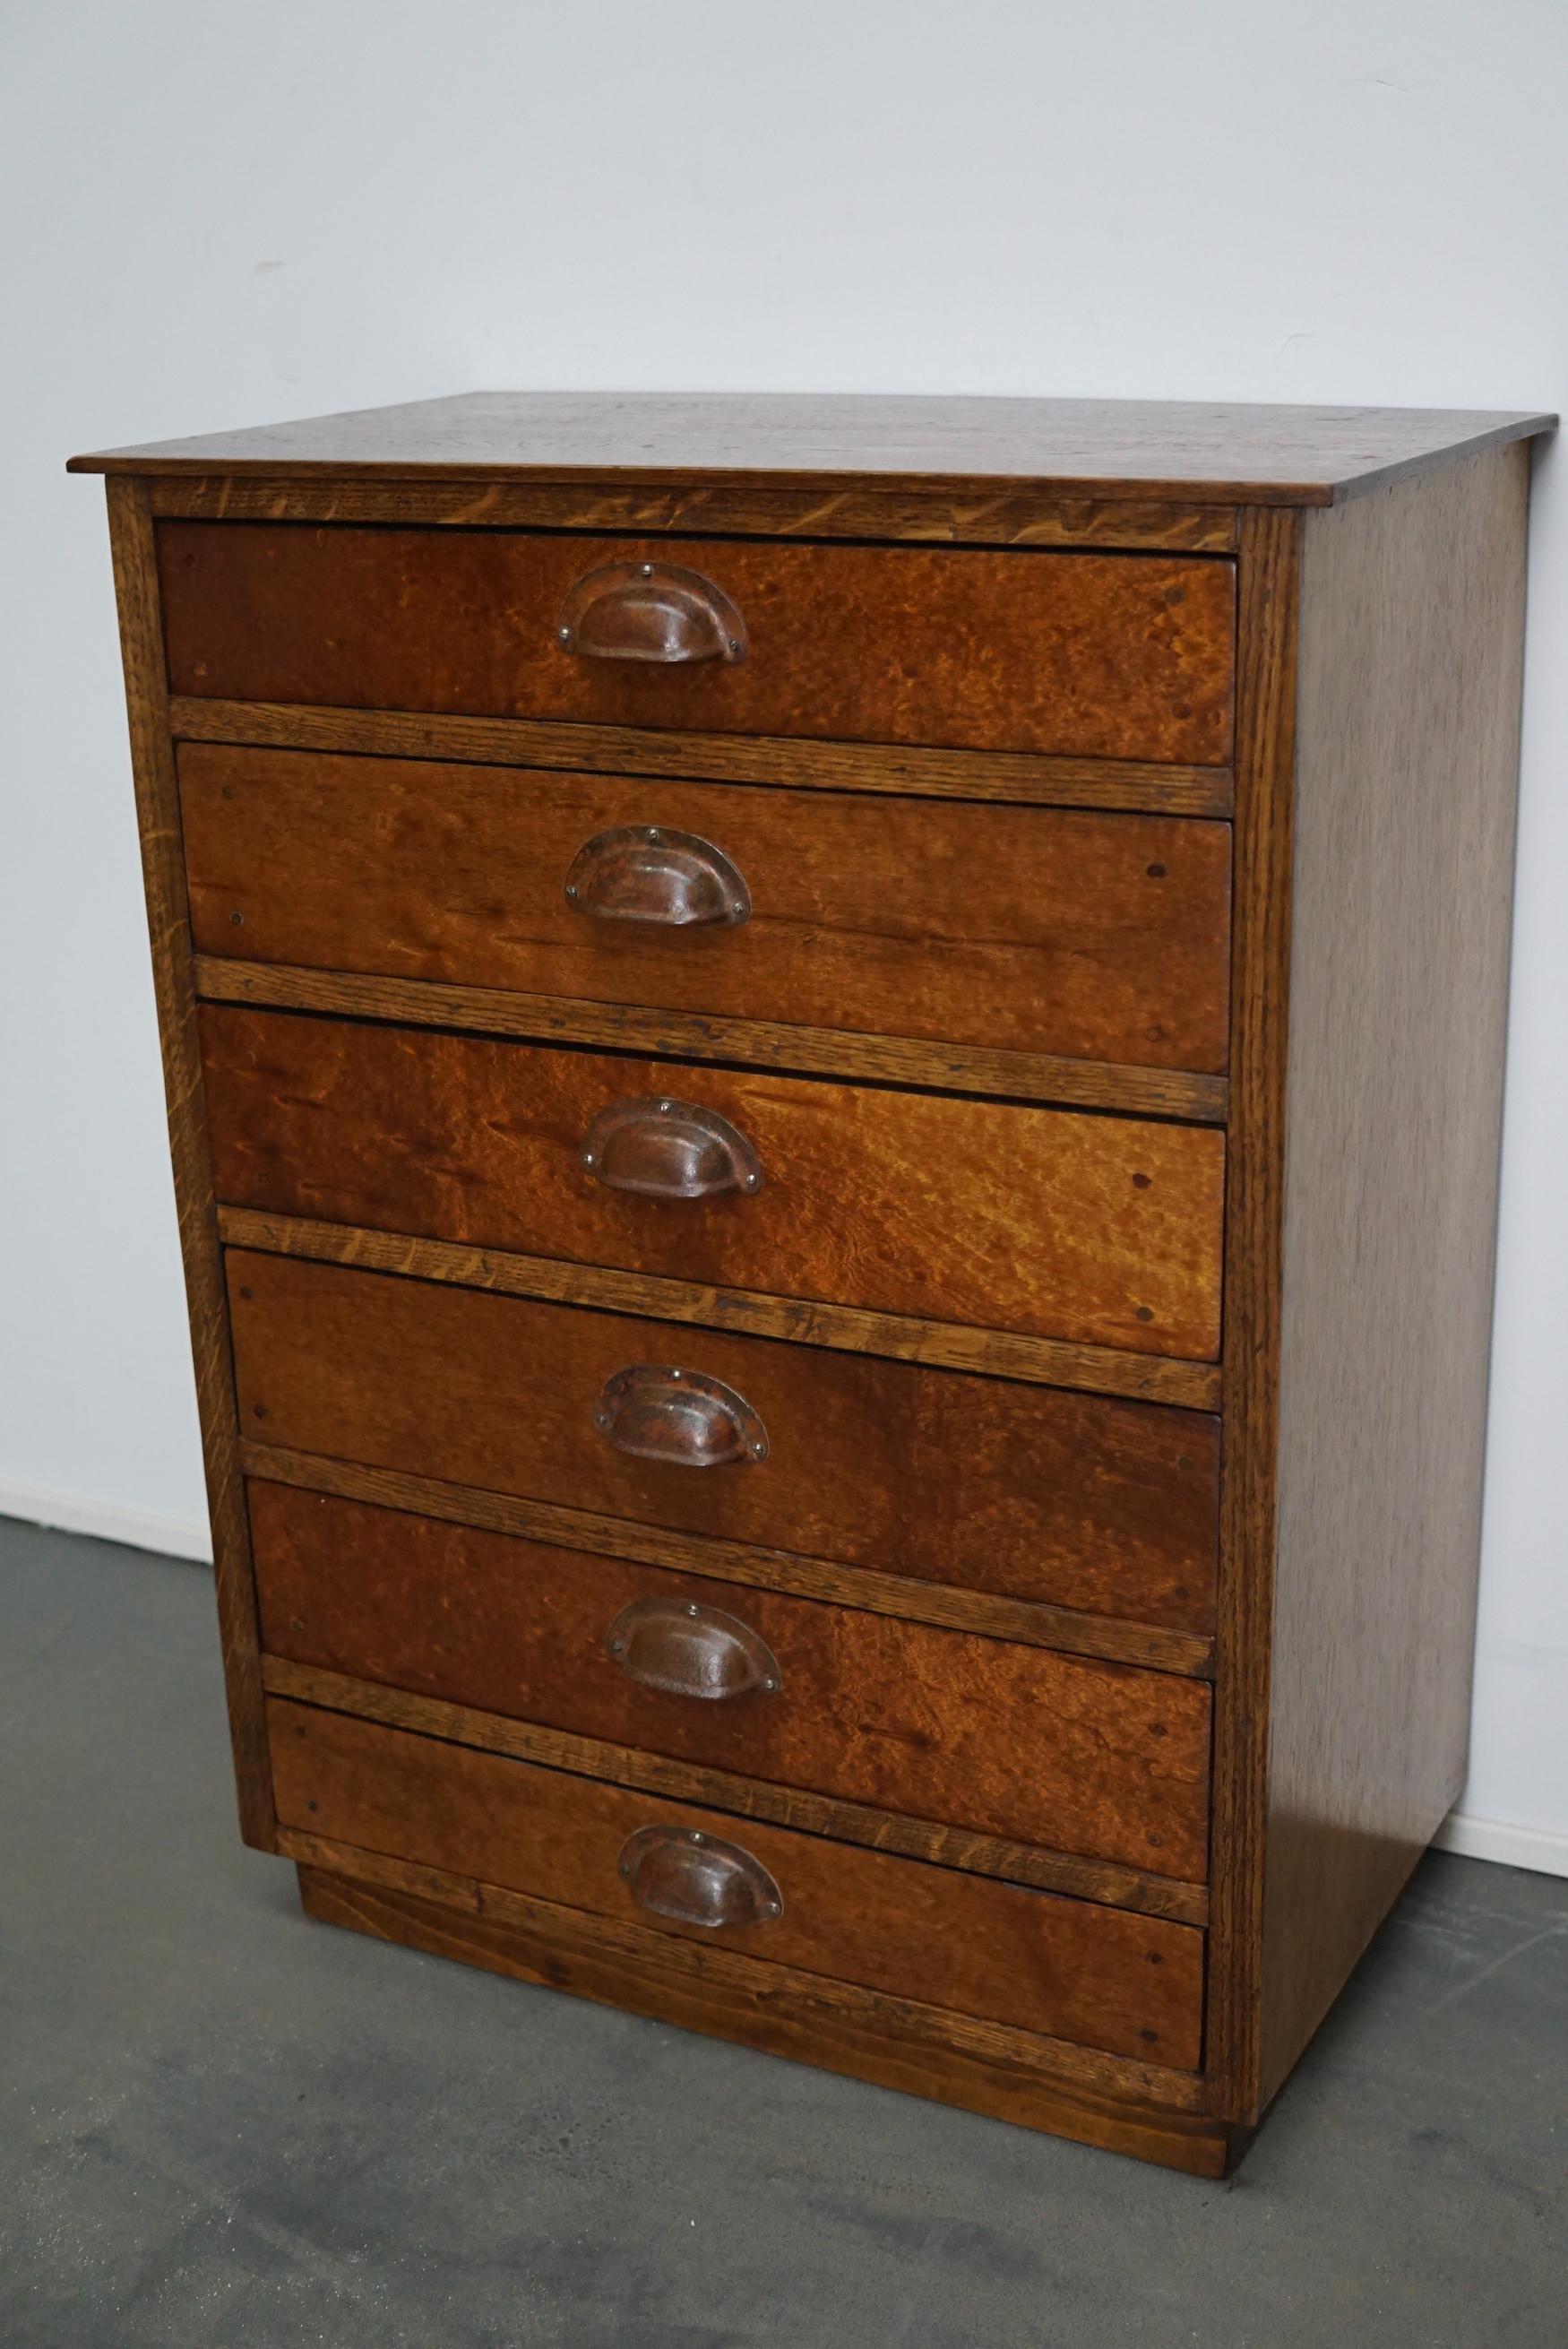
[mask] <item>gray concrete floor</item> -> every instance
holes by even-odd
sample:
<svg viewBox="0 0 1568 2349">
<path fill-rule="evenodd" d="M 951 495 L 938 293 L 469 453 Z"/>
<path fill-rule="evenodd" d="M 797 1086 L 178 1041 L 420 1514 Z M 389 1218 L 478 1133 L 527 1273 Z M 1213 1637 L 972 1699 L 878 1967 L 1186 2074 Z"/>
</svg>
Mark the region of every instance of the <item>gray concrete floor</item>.
<svg viewBox="0 0 1568 2349">
<path fill-rule="evenodd" d="M 751 2054 L 304 1921 L 286 1865 L 241 1849 L 233 1830 L 210 1584 L 205 1569 L 0 1521 L 0 1983 L 5 2050 L 0 2093 L 0 2342 L 5 2349 L 1181 2349 L 1565 2348 L 1563 2119 L 1568 2095 L 1568 1883 L 1447 1857 L 1429 1858 L 1229 2189 L 1209 2186 Z"/>
</svg>

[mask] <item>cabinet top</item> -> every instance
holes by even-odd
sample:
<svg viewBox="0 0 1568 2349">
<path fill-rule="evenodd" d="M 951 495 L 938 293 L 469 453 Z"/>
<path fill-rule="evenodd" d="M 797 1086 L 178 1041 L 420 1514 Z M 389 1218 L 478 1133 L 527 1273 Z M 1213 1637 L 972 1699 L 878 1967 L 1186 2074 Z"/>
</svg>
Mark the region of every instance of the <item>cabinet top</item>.
<svg viewBox="0 0 1568 2349">
<path fill-rule="evenodd" d="M 76 456 L 71 471 L 151 475 L 207 474 L 288 477 L 365 472 L 390 480 L 577 480 L 608 473 L 648 481 L 699 476 L 715 483 L 871 478 L 882 486 L 962 488 L 1003 483 L 1101 497 L 1169 495 L 1270 504 L 1326 505 L 1449 458 L 1551 430 L 1557 419 L 1533 412 L 1008 398 L 486 391 Z"/>
</svg>

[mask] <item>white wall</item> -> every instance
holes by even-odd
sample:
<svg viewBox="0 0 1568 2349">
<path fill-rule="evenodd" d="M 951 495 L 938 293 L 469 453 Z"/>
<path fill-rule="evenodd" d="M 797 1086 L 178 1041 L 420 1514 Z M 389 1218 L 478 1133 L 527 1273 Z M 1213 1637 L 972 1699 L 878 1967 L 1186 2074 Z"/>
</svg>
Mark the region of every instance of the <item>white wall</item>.
<svg viewBox="0 0 1568 2349">
<path fill-rule="evenodd" d="M 10 243 L 4 295 L 4 831 L 5 1364 L 0 1373 L 0 1507 L 159 1532 L 199 1524 L 201 1504 L 98 490 L 59 469 L 70 450 L 483 386 L 896 389 L 1568 408 L 1568 145 L 1562 134 L 1568 12 L 1558 0 L 1094 0 L 597 1 L 592 9 L 524 0 L 10 0 L 0 74 L 0 201 Z M 1475 1759 L 1465 1810 L 1526 1833 L 1511 1849 L 1568 1861 L 1568 1579 L 1559 1492 L 1568 1405 L 1568 1133 L 1559 1039 L 1567 988 L 1568 511 L 1552 455 L 1538 473 L 1517 950 Z"/>
</svg>

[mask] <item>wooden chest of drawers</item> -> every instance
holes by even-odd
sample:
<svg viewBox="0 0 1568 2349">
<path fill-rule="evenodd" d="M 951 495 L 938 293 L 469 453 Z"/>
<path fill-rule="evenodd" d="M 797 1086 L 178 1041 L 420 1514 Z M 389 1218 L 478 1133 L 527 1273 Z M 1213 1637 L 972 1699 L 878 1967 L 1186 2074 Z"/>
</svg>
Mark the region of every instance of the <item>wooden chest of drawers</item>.
<svg viewBox="0 0 1568 2349">
<path fill-rule="evenodd" d="M 1451 1802 L 1463 1771 L 1483 1423 L 1519 693 L 1528 445 L 1547 418 L 1012 402 L 528 398 L 498 394 L 77 460 L 107 475 L 243 1833 L 294 1862 L 313 1916 L 1208 2176 L 1233 2162 Z"/>
</svg>

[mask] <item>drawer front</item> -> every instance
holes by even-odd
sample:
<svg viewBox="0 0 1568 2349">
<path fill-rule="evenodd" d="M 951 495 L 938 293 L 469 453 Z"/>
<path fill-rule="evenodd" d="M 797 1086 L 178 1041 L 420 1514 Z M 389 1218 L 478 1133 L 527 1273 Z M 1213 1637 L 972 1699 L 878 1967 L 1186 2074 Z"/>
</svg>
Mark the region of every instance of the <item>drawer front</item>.
<svg viewBox="0 0 1568 2349">
<path fill-rule="evenodd" d="M 1004 1837 L 1130 1861 L 1164 1874 L 1202 1876 L 1207 1803 L 1210 1693 L 1202 1684 L 539 1544 L 255 1481 L 249 1501 L 265 1649 L 292 1661 L 635 1748 Z"/>
<path fill-rule="evenodd" d="M 752 788 L 187 744 L 180 754 L 183 826 L 196 945 L 218 956 L 1208 1072 L 1225 1068 L 1231 830 L 1210 822 L 827 792 L 811 796 Z"/>
<path fill-rule="evenodd" d="M 242 1423 L 248 1435 L 274 1445 L 714 1537 L 1191 1631 L 1213 1629 L 1217 1538 L 1218 1422 L 1208 1416 L 729 1333 L 697 1330 L 263 1254 L 231 1250 L 228 1266 Z M 702 1468 L 625 1454 L 596 1423 L 603 1391 L 628 1365 L 679 1364 L 741 1396 L 767 1429 L 768 1454 Z"/>
<path fill-rule="evenodd" d="M 1234 610 L 1233 564 L 1219 558 L 627 538 L 593 535 L 166 522 L 158 533 L 170 681 L 176 693 L 223 698 L 1222 765 L 1231 755 Z M 603 657 L 567 648 L 560 633 L 575 589 L 597 572 L 645 564 L 695 577 L 739 614 L 744 658 Z M 696 626 L 674 649 L 726 651 L 728 641 Z M 601 642 L 623 634 L 611 610 L 606 625 L 583 631 Z"/>
<path fill-rule="evenodd" d="M 284 1827 L 400 1857 L 616 1920 L 696 1937 L 755 1956 L 969 2014 L 1188 2070 L 1198 2064 L 1203 1942 L 1196 1930 L 671 1803 L 614 1786 L 275 1699 L 268 1706 L 275 1801 Z"/>
<path fill-rule="evenodd" d="M 1224 1143 L 1215 1130 L 1005 1105 L 208 1005 L 200 1015 L 217 1198 L 231 1205 L 851 1307 L 1208 1361 L 1218 1354 Z M 703 1196 L 649 1195 L 687 1180 L 730 1185 Z M 624 1102 L 636 1106 L 612 1132 L 603 1122 Z M 724 1126 L 715 1139 L 680 1104 Z"/>
</svg>

